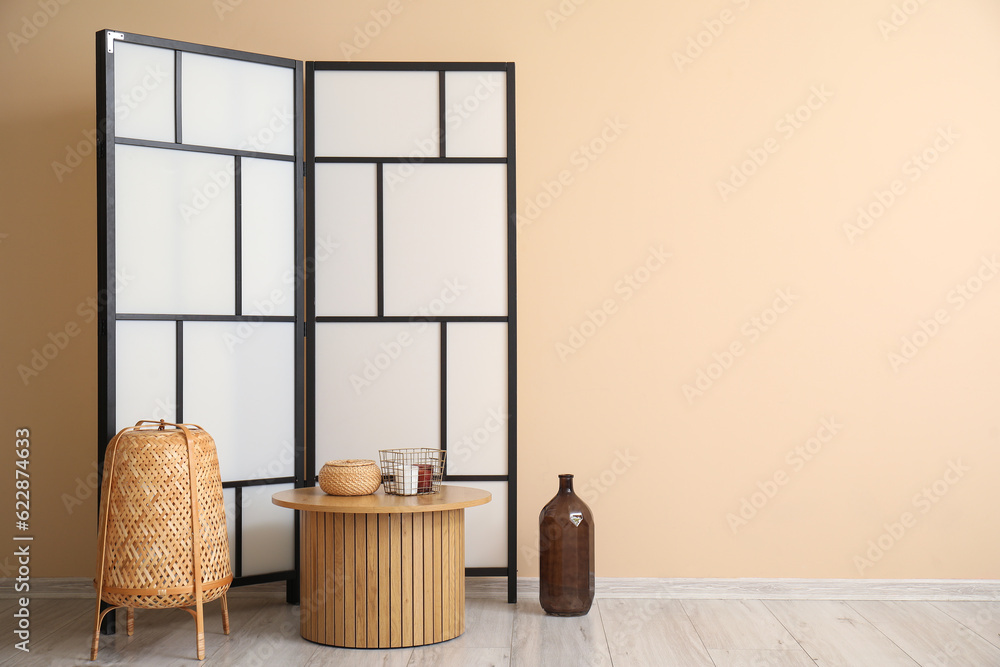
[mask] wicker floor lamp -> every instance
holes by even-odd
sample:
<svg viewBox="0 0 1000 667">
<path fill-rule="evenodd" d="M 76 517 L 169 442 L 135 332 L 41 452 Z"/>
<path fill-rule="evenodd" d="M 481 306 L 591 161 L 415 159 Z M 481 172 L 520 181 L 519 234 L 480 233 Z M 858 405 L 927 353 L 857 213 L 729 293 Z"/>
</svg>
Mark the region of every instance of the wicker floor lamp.
<svg viewBox="0 0 1000 667">
<path fill-rule="evenodd" d="M 108 612 L 123 606 L 127 611 L 127 634 L 134 634 L 134 608 L 151 609 L 182 608 L 192 614 L 196 622 L 198 660 L 204 659 L 203 603 L 222 598 L 223 632 L 230 634 L 226 594 L 232 579 L 222 486 L 214 439 L 200 426 L 169 424 L 161 422 L 142 421 L 119 432 L 108 446 L 105 457 L 99 524 L 97 574 L 95 584 L 98 594 L 91 660 L 97 659 L 101 621 Z M 101 611 L 101 600 L 112 606 Z"/>
</svg>

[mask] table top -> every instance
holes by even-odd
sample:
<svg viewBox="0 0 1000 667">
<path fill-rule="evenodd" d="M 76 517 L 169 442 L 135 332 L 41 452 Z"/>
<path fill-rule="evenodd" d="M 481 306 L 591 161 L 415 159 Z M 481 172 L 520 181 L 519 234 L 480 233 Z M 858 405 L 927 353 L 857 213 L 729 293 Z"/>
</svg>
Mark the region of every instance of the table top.
<svg viewBox="0 0 1000 667">
<path fill-rule="evenodd" d="M 272 503 L 279 506 L 302 511 L 358 514 L 365 513 L 391 513 L 396 514 L 451 510 L 486 504 L 492 499 L 491 493 L 480 489 L 442 484 L 438 493 L 420 495 L 402 496 L 385 494 L 381 488 L 374 494 L 362 496 L 330 496 L 317 487 L 311 487 L 285 490 L 272 494 Z"/>
</svg>

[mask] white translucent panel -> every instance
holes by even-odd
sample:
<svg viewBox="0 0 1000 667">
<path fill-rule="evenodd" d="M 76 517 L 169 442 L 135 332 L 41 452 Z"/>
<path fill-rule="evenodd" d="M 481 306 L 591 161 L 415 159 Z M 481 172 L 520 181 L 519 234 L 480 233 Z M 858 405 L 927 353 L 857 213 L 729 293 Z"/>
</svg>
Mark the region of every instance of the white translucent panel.
<svg viewBox="0 0 1000 667">
<path fill-rule="evenodd" d="M 182 143 L 289 155 L 293 154 L 295 145 L 294 86 L 294 69 L 185 52 L 182 56 L 181 72 L 182 102 Z"/>
<path fill-rule="evenodd" d="M 502 72 L 446 72 L 445 77 L 445 110 L 446 156 L 451 157 L 506 157 L 506 75 Z"/>
<path fill-rule="evenodd" d="M 377 193 L 376 168 L 374 164 L 340 164 L 327 163 L 315 165 L 315 259 L 316 313 L 321 316 L 353 315 L 358 316 L 377 315 Z"/>
<path fill-rule="evenodd" d="M 294 569 L 294 547 L 295 543 L 294 524 L 294 511 L 274 505 L 270 497 L 275 493 L 294 488 L 292 484 L 282 485 L 256 486 L 244 487 L 242 491 L 242 575 L 247 576 Z"/>
<path fill-rule="evenodd" d="M 276 160 L 242 158 L 241 163 L 242 190 L 241 188 L 242 310 L 243 315 L 295 315 L 295 176 L 293 163 Z"/>
<path fill-rule="evenodd" d="M 115 116 L 115 134 L 120 137 L 169 142 L 175 141 L 174 66 L 175 51 L 118 41 L 116 43 L 114 56 Z"/>
<path fill-rule="evenodd" d="M 405 323 L 319 323 L 316 328 L 316 467 L 328 460 L 356 458 L 378 460 L 378 450 L 383 448 L 440 447 L 440 337 L 438 325 L 424 322 Z"/>
<path fill-rule="evenodd" d="M 176 350 L 175 323 L 162 321 L 118 321 L 115 333 L 116 373 L 115 381 L 116 397 L 116 431 L 128 426 L 132 426 L 139 420 L 157 420 L 176 421 Z"/>
<path fill-rule="evenodd" d="M 466 537 L 466 567 L 507 567 L 507 518 L 508 486 L 507 482 L 454 482 L 455 485 L 468 486 L 485 490 L 492 494 L 491 502 L 483 505 L 465 509 Z"/>
<path fill-rule="evenodd" d="M 507 325 L 503 323 L 448 323 L 447 328 L 447 435 L 448 448 L 447 465 L 449 474 L 469 475 L 474 474 L 497 475 L 507 474 L 508 413 L 507 390 Z"/>
<path fill-rule="evenodd" d="M 216 442 L 223 480 L 257 479 L 294 475 L 295 323 L 245 322 L 184 322 L 184 419 L 206 428 Z"/>
<path fill-rule="evenodd" d="M 116 149 L 115 240 L 119 288 L 117 298 L 118 313 L 136 313 L 233 314 L 235 306 L 234 158 L 226 156 L 124 145 L 117 145 Z"/>
<path fill-rule="evenodd" d="M 438 72 L 366 71 L 316 71 L 315 76 L 315 150 L 317 156 L 438 157 L 439 151 Z"/>
<path fill-rule="evenodd" d="M 235 573 L 236 562 L 235 557 L 235 539 L 236 535 L 235 522 L 235 489 L 231 488 L 223 488 L 223 498 L 225 511 L 230 562 Z"/>
<path fill-rule="evenodd" d="M 435 315 L 507 315 L 507 283 L 506 166 L 499 164 L 387 164 L 384 168 L 384 303 L 386 315 L 408 315 L 428 313 Z"/>
</svg>

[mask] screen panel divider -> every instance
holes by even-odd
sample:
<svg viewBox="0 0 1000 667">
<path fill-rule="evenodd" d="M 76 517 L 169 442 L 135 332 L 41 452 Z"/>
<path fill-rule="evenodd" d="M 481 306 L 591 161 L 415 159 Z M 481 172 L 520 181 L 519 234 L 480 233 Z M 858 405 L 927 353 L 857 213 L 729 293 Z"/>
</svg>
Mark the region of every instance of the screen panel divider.
<svg viewBox="0 0 1000 667">
<path fill-rule="evenodd" d="M 307 395 L 307 478 L 313 481 L 317 466 L 318 436 L 332 439 L 317 422 L 318 400 L 328 391 L 316 385 L 329 371 L 321 365 L 324 352 L 319 346 L 318 330 L 332 324 L 357 325 L 388 324 L 438 326 L 438 421 L 440 428 L 436 442 L 420 442 L 420 446 L 437 446 L 447 451 L 451 435 L 448 431 L 448 342 L 451 323 L 498 323 L 506 326 L 506 470 L 501 474 L 467 474 L 446 472 L 445 482 L 500 483 L 506 486 L 506 550 L 500 557 L 507 562 L 466 568 L 467 576 L 507 576 L 509 602 L 516 601 L 517 470 L 516 437 L 516 202 L 514 110 L 514 65 L 510 63 L 423 63 L 401 62 L 371 63 L 307 62 L 306 67 L 306 160 L 307 196 L 306 217 L 307 357 L 311 359 Z M 506 291 L 503 314 L 402 314 L 387 311 L 386 245 L 389 241 L 386 216 L 387 169 L 396 165 L 411 166 L 438 165 L 502 165 L 506 167 L 502 220 L 506 250 L 502 278 Z M 329 136 L 331 130 L 317 126 L 325 121 L 323 104 L 330 105 L 317 99 L 317 76 L 326 72 L 349 73 L 433 73 L 437 90 L 431 92 L 437 109 L 427 115 L 437 135 L 436 145 L 426 134 L 419 137 L 417 156 L 401 148 L 374 147 L 369 154 L 350 149 L 338 154 L 334 149 L 317 150 L 317 137 Z M 354 276 L 358 281 L 372 280 L 375 296 L 369 312 L 326 314 L 317 307 L 318 293 L 317 267 L 322 263 L 316 256 L 317 223 L 318 195 L 323 189 L 317 170 L 328 165 L 374 165 L 375 199 L 373 227 L 375 240 L 374 276 Z M 500 73 L 504 77 L 502 118 L 505 138 L 500 155 L 450 154 L 448 125 L 456 125 L 447 105 L 447 74 L 454 73 Z M 478 99 L 467 98 L 470 107 L 479 105 Z M 419 446 L 403 441 L 392 447 Z M 344 132 L 365 133 L 352 127 Z"/>
<path fill-rule="evenodd" d="M 293 380 L 287 408 L 292 420 L 283 424 L 290 440 L 282 445 L 274 441 L 271 460 L 253 476 L 224 477 L 223 490 L 241 501 L 244 489 L 267 485 L 304 485 L 304 377 L 303 214 L 304 192 L 302 152 L 302 62 L 128 33 L 101 31 L 96 34 L 98 102 L 97 107 L 99 369 L 98 384 L 98 469 L 103 473 L 104 448 L 124 422 L 153 418 L 210 422 L 212 418 L 188 405 L 186 386 L 185 363 L 194 363 L 185 345 L 188 326 L 211 326 L 228 323 L 237 334 L 232 345 L 248 345 L 257 332 L 278 324 L 293 327 L 281 346 L 291 363 L 282 373 Z M 117 188 L 120 179 L 119 148 L 143 155 L 203 156 L 232 163 L 232 172 L 215 171 L 196 193 L 211 206 L 232 194 L 231 245 L 233 267 L 228 312 L 192 312 L 200 309 L 170 308 L 164 312 L 143 308 L 122 307 L 119 293 L 132 287 L 120 264 L 119 252 L 123 251 L 119 230 L 121 205 L 119 199 L 131 195 Z M 288 106 L 272 109 L 274 117 L 248 138 L 247 147 L 224 138 L 212 145 L 185 143 L 183 118 L 198 111 L 181 99 L 185 69 L 204 65 L 277 73 L 288 81 L 273 90 Z M 291 223 L 282 241 L 289 252 L 280 259 L 287 267 L 291 305 L 281 307 L 287 314 L 268 314 L 280 306 L 259 298 L 259 312 L 245 313 L 243 305 L 245 280 L 255 269 L 244 264 L 243 209 L 245 162 L 248 158 L 267 164 L 285 163 L 290 181 L 276 186 L 290 198 L 282 213 Z M 136 390 L 135 386 L 119 386 L 122 369 L 118 367 L 119 327 L 128 323 L 173 324 L 174 349 L 159 348 L 155 354 L 174 356 L 173 399 L 156 400 L 156 404 L 130 415 L 120 414 L 121 398 Z M 293 561 L 283 569 L 244 574 L 244 521 L 265 509 L 263 502 L 247 509 L 238 504 L 229 511 L 234 552 L 234 586 L 285 580 L 290 603 L 298 600 L 297 543 L 289 546 Z M 155 112 L 157 107 L 172 115 L 170 131 L 151 136 L 142 130 L 123 133 L 118 121 Z M 179 272 L 199 272 L 202 267 L 184 263 L 185 248 L 160 248 L 153 245 L 143 248 L 148 262 L 175 263 Z M 127 90 L 116 90 L 116 64 L 126 69 L 151 54 L 156 65 L 146 65 L 142 83 Z M 196 227 L 201 209 L 181 206 L 174 210 L 162 206 L 155 214 Z M 294 137 L 285 153 L 263 139 L 276 140 L 288 118 Z M 166 191 L 172 184 L 155 182 L 156 169 L 150 169 L 151 187 Z M 169 270 L 160 276 L 159 288 L 171 287 Z M 103 630 L 114 630 L 113 616 L 109 614 Z M 288 471 L 282 475 L 267 474 L 279 466 Z M 161 81 L 173 78 L 172 85 L 158 90 Z M 297 528 L 297 518 L 289 513 L 287 522 Z M 190 195 L 174 183 L 175 195 Z M 191 55 L 208 58 L 184 64 Z M 288 450 L 292 461 L 278 464 Z M 287 298 L 284 293 L 276 298 L 279 304 Z M 245 126 L 259 129 L 249 120 Z M 237 421 L 254 415 L 238 415 Z"/>
</svg>

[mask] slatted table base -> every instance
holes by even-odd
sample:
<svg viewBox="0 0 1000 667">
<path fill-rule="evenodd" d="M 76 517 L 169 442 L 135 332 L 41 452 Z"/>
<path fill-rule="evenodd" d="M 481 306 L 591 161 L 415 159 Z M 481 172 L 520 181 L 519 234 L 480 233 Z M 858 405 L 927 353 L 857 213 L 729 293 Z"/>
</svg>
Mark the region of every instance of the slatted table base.
<svg viewBox="0 0 1000 667">
<path fill-rule="evenodd" d="M 339 513 L 302 511 L 301 516 L 301 636 L 308 640 L 337 647 L 386 648 L 427 645 L 452 639 L 464 633 L 465 564 L 464 509 L 402 513 Z"/>
</svg>

